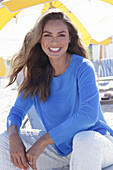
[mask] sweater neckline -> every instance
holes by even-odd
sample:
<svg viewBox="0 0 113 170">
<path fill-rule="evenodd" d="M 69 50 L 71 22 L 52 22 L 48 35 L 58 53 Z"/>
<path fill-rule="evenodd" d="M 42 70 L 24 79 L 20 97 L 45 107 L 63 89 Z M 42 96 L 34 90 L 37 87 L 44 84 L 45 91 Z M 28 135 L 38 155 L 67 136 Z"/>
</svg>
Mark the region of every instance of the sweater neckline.
<svg viewBox="0 0 113 170">
<path fill-rule="evenodd" d="M 71 59 L 69 63 L 69 65 L 65 71 L 64 73 L 59 76 L 55 77 L 54 75 L 53 78 L 53 79 L 57 79 L 62 78 L 66 73 L 67 75 L 68 70 L 69 71 L 72 61 L 73 55 L 72 53 Z"/>
</svg>

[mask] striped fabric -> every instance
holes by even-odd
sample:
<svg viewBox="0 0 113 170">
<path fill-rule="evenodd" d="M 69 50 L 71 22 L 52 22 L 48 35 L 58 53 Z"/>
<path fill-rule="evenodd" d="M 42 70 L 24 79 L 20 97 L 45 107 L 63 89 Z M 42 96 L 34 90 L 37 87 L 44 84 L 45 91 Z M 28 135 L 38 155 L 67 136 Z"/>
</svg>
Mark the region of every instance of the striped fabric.
<svg viewBox="0 0 113 170">
<path fill-rule="evenodd" d="M 100 73 L 100 77 L 110 77 L 108 76 L 112 77 L 111 76 L 113 77 L 113 58 L 105 58 L 107 59 L 103 58 L 105 59 L 101 59 Z M 98 75 L 98 71 L 99 61 L 98 60 L 94 61 L 93 62 L 95 69 L 95 70 Z"/>
</svg>

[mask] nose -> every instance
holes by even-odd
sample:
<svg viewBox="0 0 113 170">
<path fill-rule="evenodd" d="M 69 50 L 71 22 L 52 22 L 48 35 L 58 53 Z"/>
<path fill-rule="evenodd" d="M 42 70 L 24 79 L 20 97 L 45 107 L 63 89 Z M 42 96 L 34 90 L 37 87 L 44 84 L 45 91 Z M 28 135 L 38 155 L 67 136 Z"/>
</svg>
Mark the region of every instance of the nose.
<svg viewBox="0 0 113 170">
<path fill-rule="evenodd" d="M 53 37 L 52 40 L 52 42 L 57 42 L 57 37 Z"/>
</svg>

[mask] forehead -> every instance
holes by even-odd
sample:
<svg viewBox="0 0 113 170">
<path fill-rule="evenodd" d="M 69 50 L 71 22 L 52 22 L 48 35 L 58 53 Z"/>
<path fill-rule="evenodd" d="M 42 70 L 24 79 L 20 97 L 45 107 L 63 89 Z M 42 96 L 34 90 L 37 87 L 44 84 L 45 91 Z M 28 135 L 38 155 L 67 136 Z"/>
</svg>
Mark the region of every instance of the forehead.
<svg viewBox="0 0 113 170">
<path fill-rule="evenodd" d="M 46 30 L 50 30 L 48 31 L 53 30 L 63 30 L 67 31 L 68 30 L 67 25 L 61 20 L 56 20 L 58 19 L 54 20 L 51 20 L 47 21 L 44 27 L 44 32 Z"/>
</svg>

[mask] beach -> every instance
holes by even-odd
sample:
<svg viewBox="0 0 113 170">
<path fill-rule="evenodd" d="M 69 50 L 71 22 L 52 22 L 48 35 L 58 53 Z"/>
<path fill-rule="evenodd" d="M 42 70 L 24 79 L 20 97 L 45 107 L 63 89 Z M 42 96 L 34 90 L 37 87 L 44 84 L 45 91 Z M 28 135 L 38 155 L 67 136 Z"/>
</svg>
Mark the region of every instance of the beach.
<svg viewBox="0 0 113 170">
<path fill-rule="evenodd" d="M 5 88 L 6 84 L 7 84 L 8 80 L 6 80 L 0 79 L 0 133 L 2 133 L 5 129 L 6 131 L 6 127 L 7 117 L 9 112 L 11 108 L 14 103 L 17 96 L 17 88 L 16 84 L 13 84 L 12 86 Z M 109 104 L 105 105 L 101 105 L 105 118 L 105 119 L 107 122 L 109 126 L 113 128 L 113 104 Z M 101 85 L 99 89 L 100 89 L 100 97 L 106 92 L 104 91 L 108 91 L 109 93 L 109 89 L 112 90 L 113 84 L 113 80 L 111 83 L 110 81 L 107 85 L 104 83 L 106 85 Z M 30 127 L 29 121 L 26 126 L 27 128 L 31 128 Z"/>
<path fill-rule="evenodd" d="M 16 88 L 12 88 L 15 86 L 12 87 L 12 86 L 5 88 L 5 87 L 7 83 L 8 82 L 2 79 L 0 79 L 0 133 L 4 131 L 5 129 L 6 131 L 6 122 L 8 114 L 12 105 L 13 105 L 17 95 L 17 91 Z"/>
</svg>

